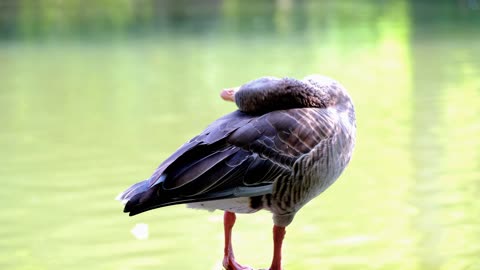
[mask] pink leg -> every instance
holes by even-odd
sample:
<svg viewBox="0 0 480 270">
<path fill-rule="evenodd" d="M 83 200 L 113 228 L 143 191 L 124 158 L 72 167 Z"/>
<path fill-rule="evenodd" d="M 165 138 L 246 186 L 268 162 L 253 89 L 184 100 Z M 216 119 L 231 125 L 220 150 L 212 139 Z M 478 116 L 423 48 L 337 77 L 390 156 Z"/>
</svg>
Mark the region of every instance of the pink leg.
<svg viewBox="0 0 480 270">
<path fill-rule="evenodd" d="M 273 230 L 274 249 L 272 263 L 270 269 L 271 270 L 281 270 L 281 263 L 282 245 L 283 241 L 286 231 L 285 232 L 285 227 L 282 227 L 274 225 Z"/>
<path fill-rule="evenodd" d="M 224 230 L 225 242 L 224 253 L 223 266 L 228 270 L 248 270 L 252 268 L 242 266 L 235 261 L 232 245 L 231 236 L 232 229 L 234 225 L 236 218 L 235 213 L 225 211 L 224 216 Z"/>
</svg>

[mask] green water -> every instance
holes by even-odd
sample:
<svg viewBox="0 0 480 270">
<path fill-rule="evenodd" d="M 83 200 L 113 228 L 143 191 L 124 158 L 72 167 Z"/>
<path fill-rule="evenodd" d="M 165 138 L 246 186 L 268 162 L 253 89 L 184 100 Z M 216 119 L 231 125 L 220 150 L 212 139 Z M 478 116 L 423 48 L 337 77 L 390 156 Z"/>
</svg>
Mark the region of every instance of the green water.
<svg viewBox="0 0 480 270">
<path fill-rule="evenodd" d="M 302 77 L 314 72 L 337 78 L 349 90 L 356 106 L 358 131 L 357 146 L 351 164 L 336 184 L 301 210 L 287 232 L 284 254 L 285 270 L 315 269 L 480 270 L 480 14 L 477 1 L 439 1 L 424 5 L 414 1 L 340 1 L 336 4 L 317 1 L 259 1 L 209 1 L 207 6 L 190 1 L 121 1 L 121 6 L 103 0 L 96 4 L 73 0 L 69 2 L 53 1 L 0 1 L 0 194 L 0 269 L 221 269 L 223 233 L 221 212 L 210 213 L 175 206 L 148 212 L 132 218 L 123 214 L 121 205 L 112 199 L 132 183 L 147 178 L 161 161 L 216 118 L 235 109 L 233 105 L 223 102 L 218 95 L 222 88 L 234 86 L 264 75 Z M 234 246 L 239 262 L 259 268 L 268 267 L 271 259 L 271 217 L 267 212 L 238 216 L 234 234 Z M 136 240 L 129 231 L 138 223 L 150 224 L 149 240 Z"/>
</svg>

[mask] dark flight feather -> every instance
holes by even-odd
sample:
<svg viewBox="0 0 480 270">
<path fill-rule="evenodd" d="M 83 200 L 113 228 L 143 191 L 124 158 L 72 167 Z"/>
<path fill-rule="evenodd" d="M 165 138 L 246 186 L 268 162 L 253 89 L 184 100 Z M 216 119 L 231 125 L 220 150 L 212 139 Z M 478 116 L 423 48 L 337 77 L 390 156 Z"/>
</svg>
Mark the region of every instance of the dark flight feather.
<svg viewBox="0 0 480 270">
<path fill-rule="evenodd" d="M 324 108 L 304 108 L 300 109 L 281 110 L 258 116 L 248 115 L 238 110 L 215 121 L 200 134 L 178 149 L 172 156 L 162 163 L 148 180 L 148 188 L 131 198 L 126 205 L 125 211 L 133 215 L 152 209 L 169 205 L 190 202 L 195 202 L 235 197 L 239 187 L 243 188 L 241 196 L 256 196 L 269 193 L 272 182 L 281 175 L 291 174 L 293 163 L 301 156 L 307 153 L 323 139 L 329 136 L 329 131 L 334 132 L 333 127 L 325 126 L 325 122 L 311 121 L 318 113 L 328 115 Z M 323 130 L 321 134 L 311 130 Z"/>
</svg>

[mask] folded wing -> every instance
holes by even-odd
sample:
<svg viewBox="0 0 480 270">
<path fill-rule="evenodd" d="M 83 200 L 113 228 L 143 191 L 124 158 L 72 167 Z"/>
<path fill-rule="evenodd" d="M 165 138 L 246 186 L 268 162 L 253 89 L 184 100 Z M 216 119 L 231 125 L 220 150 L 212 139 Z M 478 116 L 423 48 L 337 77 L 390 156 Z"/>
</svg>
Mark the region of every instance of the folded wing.
<svg viewBox="0 0 480 270">
<path fill-rule="evenodd" d="M 164 206 L 182 203 L 195 202 L 227 198 L 256 196 L 270 193 L 274 181 L 281 175 L 291 175 L 293 166 L 296 160 L 303 155 L 310 152 L 320 141 L 332 135 L 335 126 L 327 126 L 334 121 L 328 121 L 329 115 L 325 109 L 315 108 L 304 108 L 276 111 L 259 116 L 253 116 L 237 111 L 227 115 L 215 121 L 200 134 L 182 146 L 171 156 L 160 165 L 148 181 L 148 189 L 130 198 L 124 210 L 133 215 L 152 209 Z"/>
</svg>

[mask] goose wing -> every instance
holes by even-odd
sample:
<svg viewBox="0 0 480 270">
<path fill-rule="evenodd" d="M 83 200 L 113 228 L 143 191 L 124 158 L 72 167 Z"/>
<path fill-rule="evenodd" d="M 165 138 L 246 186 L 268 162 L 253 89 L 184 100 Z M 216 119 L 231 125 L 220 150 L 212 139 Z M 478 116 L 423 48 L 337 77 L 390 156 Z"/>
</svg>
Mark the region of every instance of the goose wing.
<svg viewBox="0 0 480 270">
<path fill-rule="evenodd" d="M 132 215 L 155 208 L 174 204 L 212 200 L 225 198 L 258 196 L 271 192 L 273 183 L 280 175 L 290 175 L 296 160 L 303 155 L 309 152 L 320 142 L 331 135 L 334 130 L 325 109 L 313 108 L 304 108 L 270 112 L 260 116 L 253 116 L 237 111 L 223 117 L 214 122 L 200 134 L 181 147 L 170 157 L 160 165 L 148 181 L 149 186 L 147 190 L 134 196 L 126 205 L 125 210 Z"/>
</svg>

